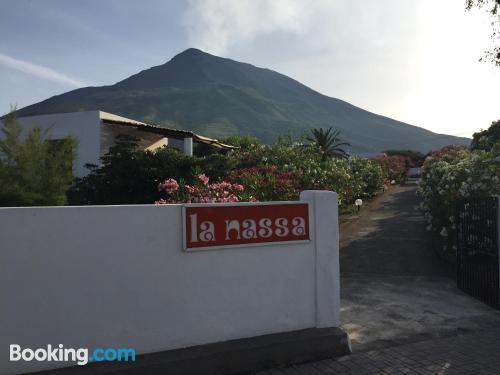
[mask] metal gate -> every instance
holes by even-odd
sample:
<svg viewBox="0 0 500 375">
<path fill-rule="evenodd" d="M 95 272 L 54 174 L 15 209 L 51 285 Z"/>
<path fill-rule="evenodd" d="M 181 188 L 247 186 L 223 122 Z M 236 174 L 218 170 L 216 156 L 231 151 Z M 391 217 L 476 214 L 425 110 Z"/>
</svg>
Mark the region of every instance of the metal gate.
<svg viewBox="0 0 500 375">
<path fill-rule="evenodd" d="M 498 238 L 498 197 L 488 197 L 460 201 L 458 205 L 457 226 L 457 284 L 460 289 L 481 301 L 499 310 L 499 261 Z"/>
</svg>

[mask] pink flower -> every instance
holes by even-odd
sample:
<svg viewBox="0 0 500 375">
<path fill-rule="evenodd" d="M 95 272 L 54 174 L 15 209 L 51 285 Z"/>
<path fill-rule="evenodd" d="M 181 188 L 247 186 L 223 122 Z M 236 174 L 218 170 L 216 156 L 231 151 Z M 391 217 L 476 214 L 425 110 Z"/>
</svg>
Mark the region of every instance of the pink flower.
<svg viewBox="0 0 500 375">
<path fill-rule="evenodd" d="M 232 187 L 230 183 L 226 181 L 223 181 L 219 183 L 214 183 L 208 186 L 210 190 L 221 190 Z"/>
<path fill-rule="evenodd" d="M 199 189 L 195 186 L 187 185 L 185 185 L 185 189 L 191 194 L 197 194 L 199 193 Z"/>
<path fill-rule="evenodd" d="M 162 183 L 160 183 L 158 187 L 159 191 L 161 191 L 163 190 L 169 194 L 175 193 L 179 188 L 179 186 L 178 182 L 174 179 L 171 178 L 166 180 Z"/>
<path fill-rule="evenodd" d="M 242 192 L 240 191 L 244 191 L 244 189 L 243 185 L 239 184 L 233 184 L 233 188 L 236 190 Z"/>
<path fill-rule="evenodd" d="M 196 177 L 205 185 L 207 185 L 209 181 L 209 176 L 208 178 L 205 174 L 201 174 Z"/>
<path fill-rule="evenodd" d="M 166 199 L 160 199 L 160 200 L 153 202 L 157 205 L 160 205 L 173 204 L 182 203 L 175 200 L 171 199 L 164 200 Z"/>
<path fill-rule="evenodd" d="M 195 185 L 179 184 L 176 180 L 171 178 L 166 180 L 158 185 L 158 190 L 167 193 L 166 197 L 155 202 L 157 204 L 188 203 L 216 203 L 239 202 L 241 198 L 239 192 L 244 191 L 244 185 L 237 183 L 233 184 L 227 181 L 215 182 L 209 185 L 209 177 L 204 174 L 200 174 L 195 177 L 199 181 Z M 261 173 L 264 171 L 258 168 L 248 169 L 254 173 Z"/>
</svg>

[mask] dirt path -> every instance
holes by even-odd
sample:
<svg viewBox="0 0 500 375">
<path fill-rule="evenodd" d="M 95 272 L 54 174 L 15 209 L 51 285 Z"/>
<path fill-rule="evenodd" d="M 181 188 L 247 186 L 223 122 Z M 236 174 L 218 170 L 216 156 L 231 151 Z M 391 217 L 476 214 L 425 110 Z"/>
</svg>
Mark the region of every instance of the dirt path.
<svg viewBox="0 0 500 375">
<path fill-rule="evenodd" d="M 381 348 L 389 346 L 500 326 L 500 313 L 471 298 L 457 289 L 453 277 L 437 258 L 431 248 L 422 215 L 418 210 L 418 199 L 415 193 L 415 187 L 396 187 L 379 198 L 361 214 L 359 219 L 342 227 L 340 256 L 341 276 L 341 314 L 342 326 L 349 333 L 354 352 Z"/>
</svg>

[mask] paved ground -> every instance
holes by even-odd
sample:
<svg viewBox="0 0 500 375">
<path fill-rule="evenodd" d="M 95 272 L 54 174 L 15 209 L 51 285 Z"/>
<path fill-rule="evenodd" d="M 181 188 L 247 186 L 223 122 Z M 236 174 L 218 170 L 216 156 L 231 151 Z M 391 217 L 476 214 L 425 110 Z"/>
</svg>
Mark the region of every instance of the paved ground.
<svg viewBox="0 0 500 375">
<path fill-rule="evenodd" d="M 335 360 L 330 360 L 279 370 L 275 374 L 286 374 L 381 373 L 382 369 L 392 373 L 429 373 L 433 374 L 472 373 L 500 373 L 500 313 L 473 299 L 457 289 L 451 271 L 441 264 L 431 249 L 422 216 L 417 208 L 418 202 L 414 187 L 396 187 L 376 200 L 355 220 L 342 226 L 340 259 L 341 271 L 341 314 L 342 326 L 349 334 L 353 348 L 353 355 Z"/>
<path fill-rule="evenodd" d="M 375 349 L 418 340 L 440 337 L 492 327 L 500 327 L 500 313 L 473 299 L 456 288 L 454 275 L 450 275 L 450 270 L 440 263 L 431 247 L 423 218 L 417 207 L 418 201 L 414 187 L 397 187 L 375 201 L 370 210 L 357 221 L 342 229 L 340 258 L 341 272 L 341 316 L 343 328 L 349 333 L 354 351 Z"/>
<path fill-rule="evenodd" d="M 486 331 L 444 338 L 424 341 L 377 350 L 356 353 L 336 360 L 327 360 L 263 372 L 258 375 L 317 375 L 350 374 L 356 375 L 401 374 L 427 374 L 456 375 L 500 374 L 500 356 L 497 352 L 500 348 L 499 340 L 500 334 L 500 328 Z"/>
</svg>

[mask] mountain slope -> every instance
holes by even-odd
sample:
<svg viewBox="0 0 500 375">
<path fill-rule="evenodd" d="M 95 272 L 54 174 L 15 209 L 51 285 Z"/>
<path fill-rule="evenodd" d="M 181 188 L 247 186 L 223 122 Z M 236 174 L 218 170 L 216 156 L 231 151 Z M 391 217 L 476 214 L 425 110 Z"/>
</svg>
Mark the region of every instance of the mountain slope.
<svg viewBox="0 0 500 375">
<path fill-rule="evenodd" d="M 343 138 L 351 143 L 351 153 L 374 153 L 390 148 L 408 148 L 426 151 L 450 144 L 469 144 L 469 139 L 436 134 L 423 129 L 366 111 L 341 100 L 325 96 L 288 77 L 273 71 L 211 55 L 196 49 L 188 49 L 163 65 L 150 68 L 110 86 L 81 88 L 20 109 L 19 116 L 89 110 L 101 110 L 156 124 L 192 130 L 204 135 L 218 137 L 235 134 L 254 135 L 266 142 L 272 142 L 279 136 L 290 132 L 296 136 L 313 127 L 326 127 L 333 126 L 341 130 Z"/>
</svg>

